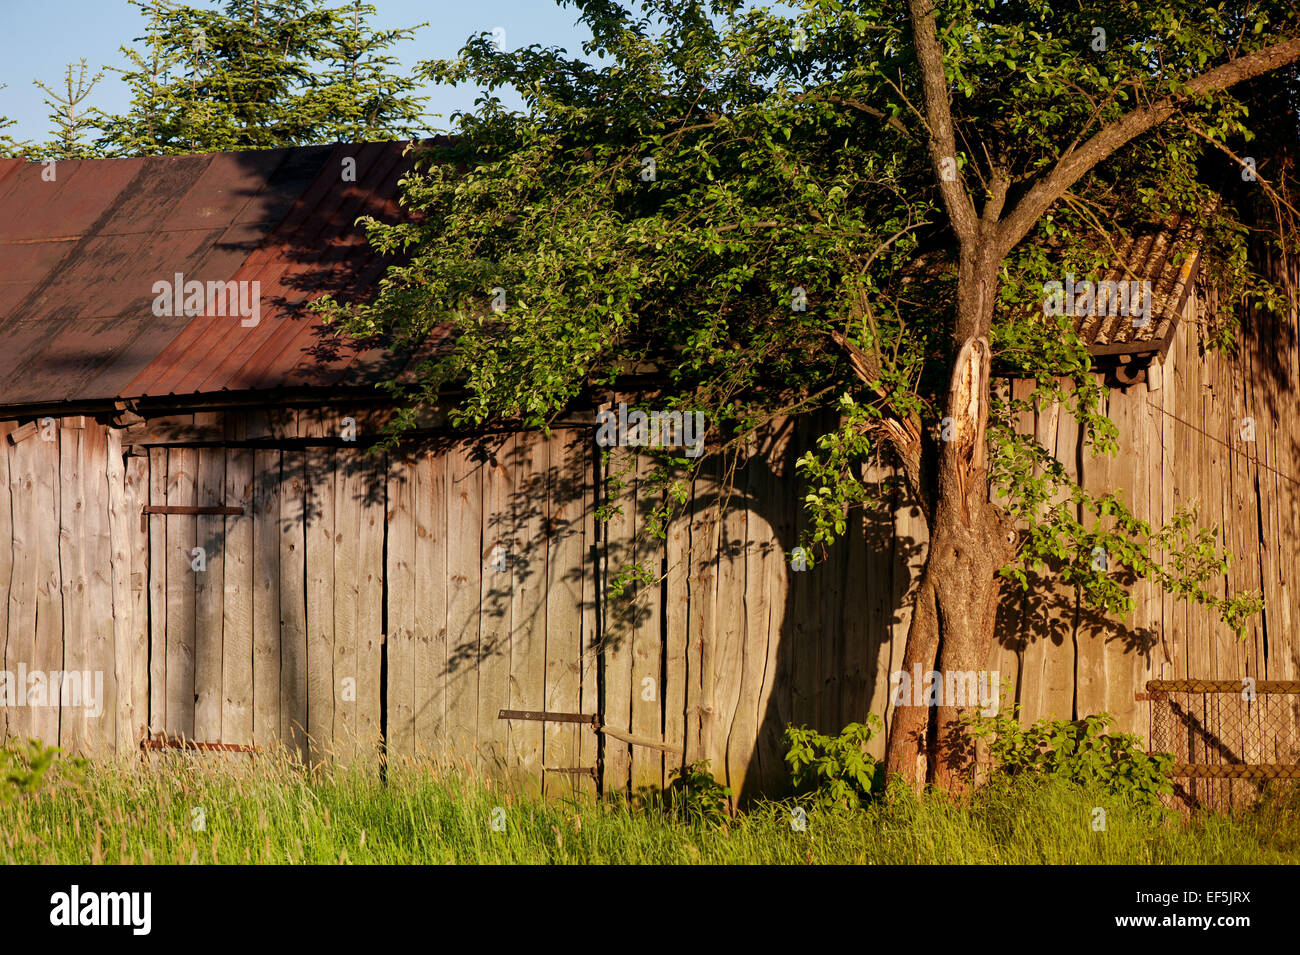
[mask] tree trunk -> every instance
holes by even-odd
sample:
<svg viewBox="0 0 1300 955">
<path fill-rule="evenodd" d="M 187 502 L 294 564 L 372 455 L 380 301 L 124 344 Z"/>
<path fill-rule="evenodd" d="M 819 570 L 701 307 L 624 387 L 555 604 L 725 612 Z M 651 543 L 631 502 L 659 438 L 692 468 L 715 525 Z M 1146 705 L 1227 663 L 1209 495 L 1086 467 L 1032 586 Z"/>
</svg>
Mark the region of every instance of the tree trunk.
<svg viewBox="0 0 1300 955">
<path fill-rule="evenodd" d="M 970 253 L 963 249 L 958 295 L 957 339 L 960 346 L 954 367 L 935 478 L 936 491 L 929 520 L 929 548 L 917 594 L 903 659 L 906 673 L 938 671 L 941 677 L 957 671 L 981 671 L 986 665 L 992 648 L 999 583 L 996 571 L 1015 555 L 1015 534 L 1000 508 L 990 502 L 985 461 L 985 433 L 988 417 L 990 351 L 988 339 L 996 288 L 997 264 L 986 251 L 993 243 L 979 242 Z M 977 700 L 958 708 L 945 694 L 932 715 L 927 705 L 901 705 L 896 708 L 887 746 L 886 772 L 917 787 L 928 780 L 947 790 L 961 790 L 973 767 L 971 747 L 958 722 Z"/>
</svg>

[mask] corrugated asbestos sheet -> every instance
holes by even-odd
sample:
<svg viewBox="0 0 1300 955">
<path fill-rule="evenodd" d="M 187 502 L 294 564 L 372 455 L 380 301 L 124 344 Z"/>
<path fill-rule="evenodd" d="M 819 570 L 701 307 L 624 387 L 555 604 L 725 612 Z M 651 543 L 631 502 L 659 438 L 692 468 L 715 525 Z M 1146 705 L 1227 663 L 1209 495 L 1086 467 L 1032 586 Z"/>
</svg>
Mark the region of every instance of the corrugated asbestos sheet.
<svg viewBox="0 0 1300 955">
<path fill-rule="evenodd" d="M 412 165 L 400 142 L 138 159 L 67 161 L 54 166 L 54 182 L 44 179 L 41 164 L 0 160 L 0 406 L 61 402 L 81 404 L 109 399 L 192 395 L 294 387 L 364 385 L 384 372 L 382 352 L 355 348 L 327 334 L 303 304 L 328 291 L 362 296 L 380 279 L 387 262 L 372 252 L 355 220 L 364 214 L 392 220 L 397 213 L 398 180 Z M 260 283 L 260 321 L 248 328 L 239 315 L 155 315 L 155 282 L 187 281 Z"/>
<path fill-rule="evenodd" d="M 1202 230 L 1196 218 L 1180 217 L 1163 226 L 1139 230 L 1121 240 L 1115 251 L 1113 267 L 1103 276 L 1086 276 L 1090 280 L 1117 282 L 1150 281 L 1152 302 L 1149 322 L 1135 324 L 1130 315 L 1109 314 L 1116 309 L 1094 309 L 1094 314 L 1076 317 L 1075 327 L 1093 356 L 1108 356 L 1167 353 L 1184 303 L 1194 284 L 1199 267 Z"/>
</svg>

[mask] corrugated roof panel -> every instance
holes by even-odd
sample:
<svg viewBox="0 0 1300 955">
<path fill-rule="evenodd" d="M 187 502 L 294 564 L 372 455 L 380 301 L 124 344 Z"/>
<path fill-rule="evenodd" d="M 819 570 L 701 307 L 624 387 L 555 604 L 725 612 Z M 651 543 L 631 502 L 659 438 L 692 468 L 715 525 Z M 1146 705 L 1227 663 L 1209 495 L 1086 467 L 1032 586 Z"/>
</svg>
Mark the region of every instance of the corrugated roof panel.
<svg viewBox="0 0 1300 955">
<path fill-rule="evenodd" d="M 1164 352 L 1177 328 L 1179 314 L 1195 279 L 1200 263 L 1199 247 L 1204 234 L 1197 217 L 1178 216 L 1163 226 L 1148 227 L 1122 240 L 1114 251 L 1112 267 L 1100 277 L 1080 276 L 1075 281 L 1090 280 L 1117 282 L 1149 282 L 1151 295 L 1150 321 L 1135 323 L 1133 314 L 1118 314 L 1119 309 L 1094 310 L 1091 314 L 1075 317 L 1075 328 L 1093 356 L 1139 355 Z"/>
<path fill-rule="evenodd" d="M 94 230 L 98 235 L 150 236 L 180 232 L 194 228 L 211 231 L 216 223 L 209 221 L 174 221 L 166 228 L 170 213 L 185 199 L 198 184 L 213 161 L 211 155 L 162 157 L 141 166 L 138 174 L 119 194 L 106 214 L 95 226 Z"/>
<path fill-rule="evenodd" d="M 414 164 L 400 142 L 121 160 L 89 160 L 56 164 L 56 182 L 42 181 L 40 164 L 0 160 L 0 393 L 0 405 L 195 394 L 283 386 L 298 369 L 296 381 L 338 379 L 356 359 L 353 345 L 333 341 L 304 303 L 326 291 L 363 296 L 384 271 L 354 221 L 359 215 L 393 215 L 398 178 Z M 173 281 L 178 272 L 184 282 L 261 282 L 261 323 L 245 328 L 239 315 L 153 315 L 154 283 Z M 315 360 L 323 361 L 318 376 L 301 370 Z"/>
<path fill-rule="evenodd" d="M 303 304 L 327 291 L 359 291 L 358 273 L 346 267 L 346 250 L 365 245 L 364 233 L 352 223 L 361 215 L 382 213 L 384 189 L 396 189 L 396 178 L 389 173 L 404 161 L 399 150 L 373 143 L 360 148 L 346 147 L 335 152 L 321 170 L 322 187 L 310 189 L 289 219 L 266 246 L 246 262 L 238 279 L 260 281 L 264 308 L 262 324 L 245 332 L 231 350 L 222 352 L 215 367 L 203 378 L 190 374 L 181 384 L 183 390 L 209 391 L 276 387 L 285 384 L 289 373 L 315 341 L 330 338 L 334 347 L 344 347 L 330 337 Z M 356 159 L 356 182 L 342 180 L 341 158 L 349 155 Z"/>
<path fill-rule="evenodd" d="M 93 229 L 105 212 L 143 167 L 145 159 L 65 161 L 53 164 L 53 182 L 43 178 L 45 167 L 37 163 L 20 163 L 14 174 L 0 184 L 0 247 L 7 243 L 55 237 L 80 236 Z"/>
</svg>

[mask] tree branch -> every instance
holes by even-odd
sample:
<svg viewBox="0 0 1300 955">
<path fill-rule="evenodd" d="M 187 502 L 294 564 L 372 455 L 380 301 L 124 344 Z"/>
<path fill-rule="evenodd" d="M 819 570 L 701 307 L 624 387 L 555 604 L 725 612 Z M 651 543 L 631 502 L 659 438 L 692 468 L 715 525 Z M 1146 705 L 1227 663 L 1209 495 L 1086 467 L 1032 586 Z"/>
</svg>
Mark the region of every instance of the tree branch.
<svg viewBox="0 0 1300 955">
<path fill-rule="evenodd" d="M 879 109 L 852 97 L 842 97 L 837 95 L 816 93 L 799 94 L 793 98 L 795 102 L 805 102 L 819 99 L 832 104 L 847 106 L 886 122 L 886 124 L 905 137 L 910 139 L 914 138 L 909 130 L 897 117 L 890 115 Z"/>
<path fill-rule="evenodd" d="M 893 410 L 884 391 L 878 386 L 880 371 L 877 357 L 866 353 L 837 330 L 831 330 L 832 339 L 847 352 L 850 364 L 855 374 L 877 397 L 879 406 L 885 413 L 880 425 L 903 464 L 904 474 L 910 488 L 926 514 L 930 514 L 928 485 L 923 468 L 923 452 L 920 420 L 916 415 L 902 416 Z"/>
<path fill-rule="evenodd" d="M 942 51 L 937 38 L 934 0 L 910 0 L 909 5 L 916 53 L 920 69 L 927 121 L 930 131 L 929 149 L 945 207 L 959 240 L 963 243 L 974 241 L 976 234 L 976 215 L 972 202 L 959 176 L 947 181 L 943 176 L 944 160 L 951 162 L 955 173 L 957 150 Z"/>
<path fill-rule="evenodd" d="M 1004 257 L 1024 238 L 1051 204 L 1084 175 L 1128 142 L 1165 122 L 1195 97 L 1224 90 L 1238 83 L 1270 72 L 1300 59 L 1300 37 L 1264 48 L 1236 59 L 1188 81 L 1184 92 L 1166 97 L 1149 106 L 1131 111 L 1119 120 L 1101 129 L 1077 150 L 1063 155 L 1050 172 L 1038 181 L 999 225 L 997 237 L 999 257 Z M 914 7 L 928 0 L 913 0 Z"/>
</svg>

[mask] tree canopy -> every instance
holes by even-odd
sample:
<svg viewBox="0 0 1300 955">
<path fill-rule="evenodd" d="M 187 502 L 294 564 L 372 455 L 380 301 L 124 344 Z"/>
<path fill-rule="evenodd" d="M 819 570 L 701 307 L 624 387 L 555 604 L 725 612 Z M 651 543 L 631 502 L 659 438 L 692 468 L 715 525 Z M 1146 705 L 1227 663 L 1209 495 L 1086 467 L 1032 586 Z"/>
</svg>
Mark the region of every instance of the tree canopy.
<svg viewBox="0 0 1300 955">
<path fill-rule="evenodd" d="M 89 93 L 82 62 L 81 85 L 74 88 L 69 66 L 66 96 L 45 88 L 55 137 L 45 145 L 0 139 L 0 150 L 37 159 L 69 159 L 93 156 L 139 156 L 261 149 L 340 142 L 378 141 L 416 136 L 424 130 L 423 98 L 415 95 L 419 82 L 401 71 L 390 48 L 411 37 L 418 27 L 378 31 L 371 24 L 376 8 L 359 0 L 335 4 L 325 0 L 226 0 L 215 10 L 164 0 L 128 0 L 145 18 L 145 34 L 120 50 L 130 65 L 118 73 L 132 93 L 127 112 L 118 116 L 79 106 Z"/>
<path fill-rule="evenodd" d="M 906 15 L 893 5 L 817 1 L 789 17 L 728 2 L 573 3 L 591 34 L 582 59 L 559 49 L 498 50 L 487 33 L 471 39 L 456 60 L 422 64 L 430 80 L 518 89 L 527 109 L 509 112 L 491 92 L 456 120 L 456 144 L 433 155 L 405 192 L 420 221 L 368 227 L 378 248 L 411 253 L 410 264 L 392 270 L 373 305 L 326 309 L 352 333 L 416 342 L 442 322 L 455 324 L 458 347 L 402 392 L 412 402 L 431 401 L 452 381 L 468 390 L 459 412 L 466 422 L 505 416 L 541 426 L 583 394 L 638 369 L 658 369 L 667 405 L 704 409 L 720 446 L 774 415 L 834 405 L 843 420 L 801 464 L 815 521 L 810 544 L 830 543 L 845 528 L 844 508 L 872 503 L 859 466 L 885 446 L 888 427 L 911 428 L 927 439 L 939 428 L 952 369 L 959 253 L 929 157 L 921 77 Z M 1067 317 L 1043 315 L 1043 284 L 1068 270 L 1084 275 L 1105 269 L 1121 230 L 1180 212 L 1206 217 L 1205 273 L 1221 284 L 1224 298 L 1278 307 L 1281 291 L 1251 267 L 1240 204 L 1217 202 L 1237 167 L 1214 150 L 1251 139 L 1246 98 L 1225 89 L 1188 96 L 1188 78 L 1266 46 L 1296 23 L 1289 5 L 1088 3 L 1063 11 L 1046 3 L 941 3 L 942 44 L 956 139 L 954 177 L 976 203 L 989 204 L 995 174 L 1005 180 L 999 202 L 1023 209 L 1035 186 L 1094 133 L 1161 97 L 1179 101 L 1169 124 L 1106 158 L 1024 224 L 1025 238 L 1003 251 L 991 345 L 999 373 L 1030 378 L 1080 416 L 1090 446 L 1112 450 L 1115 427 L 1097 411 L 1098 390 L 1087 351 Z M 1218 564 L 1211 537 L 1188 518 L 1161 530 L 1145 526 L 1114 496 L 1071 487 L 1068 503 L 1044 506 L 1069 481 L 1056 458 L 1012 427 L 1015 402 L 998 399 L 989 424 L 992 480 L 1013 516 L 1030 524 L 1012 577 L 1037 560 L 1064 560 L 1064 573 L 1106 610 L 1125 610 L 1128 593 L 1090 560 L 1097 545 L 1145 575 L 1213 602 L 1203 584 Z M 1155 541 L 1199 556 L 1192 573 L 1169 572 L 1154 563 Z M 1234 623 L 1257 604 L 1243 597 L 1220 607 Z M 1216 315 L 1219 342 L 1232 343 L 1234 314 Z M 494 289 L 504 290 L 505 311 L 484 321 Z M 1086 524 L 1074 516 L 1078 505 L 1111 521 Z"/>
</svg>

